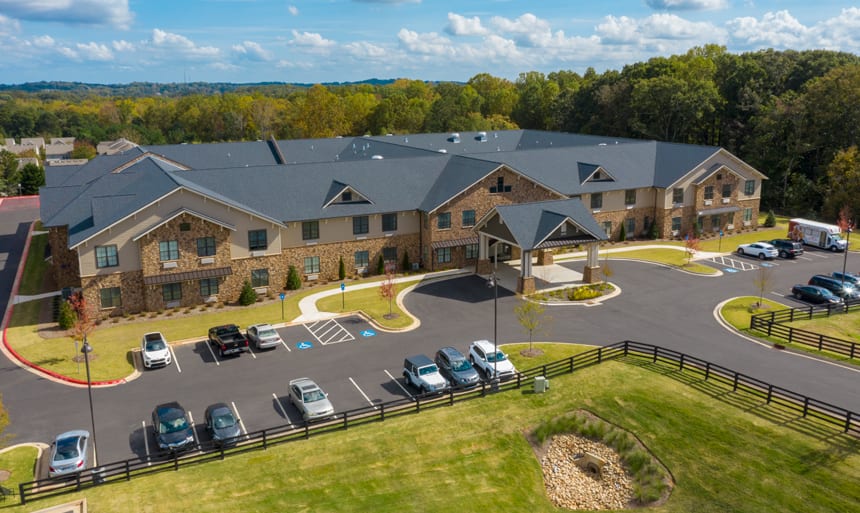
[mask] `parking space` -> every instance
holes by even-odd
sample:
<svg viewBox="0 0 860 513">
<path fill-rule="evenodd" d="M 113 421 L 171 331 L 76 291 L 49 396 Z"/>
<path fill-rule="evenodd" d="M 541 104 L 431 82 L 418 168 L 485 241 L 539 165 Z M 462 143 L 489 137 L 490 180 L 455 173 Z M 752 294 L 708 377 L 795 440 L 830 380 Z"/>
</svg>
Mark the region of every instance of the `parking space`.
<svg viewBox="0 0 860 513">
<path fill-rule="evenodd" d="M 335 319 L 329 319 L 325 320 L 304 324 L 305 328 L 312 334 L 314 338 L 324 345 L 332 344 L 354 340 L 356 338 Z"/>
</svg>

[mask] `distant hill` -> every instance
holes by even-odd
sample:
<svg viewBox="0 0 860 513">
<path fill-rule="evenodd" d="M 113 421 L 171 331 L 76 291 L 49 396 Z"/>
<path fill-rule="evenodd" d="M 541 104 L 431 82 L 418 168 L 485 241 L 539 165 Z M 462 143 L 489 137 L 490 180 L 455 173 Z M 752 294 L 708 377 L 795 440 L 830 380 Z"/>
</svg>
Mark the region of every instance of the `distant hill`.
<svg viewBox="0 0 860 513">
<path fill-rule="evenodd" d="M 20 92 L 50 95 L 55 92 L 86 95 L 140 97 L 159 95 L 170 96 L 180 96 L 190 94 L 210 94 L 252 90 L 257 89 L 290 88 L 308 88 L 315 84 L 306 83 L 269 82 L 245 83 L 195 82 L 185 83 L 166 83 L 134 82 L 126 84 L 96 84 L 77 82 L 51 81 L 43 81 L 18 84 L 0 84 L 0 93 Z M 397 79 L 378 79 L 374 78 L 358 82 L 336 82 L 322 83 L 326 86 L 373 85 L 387 85 L 392 83 Z"/>
</svg>

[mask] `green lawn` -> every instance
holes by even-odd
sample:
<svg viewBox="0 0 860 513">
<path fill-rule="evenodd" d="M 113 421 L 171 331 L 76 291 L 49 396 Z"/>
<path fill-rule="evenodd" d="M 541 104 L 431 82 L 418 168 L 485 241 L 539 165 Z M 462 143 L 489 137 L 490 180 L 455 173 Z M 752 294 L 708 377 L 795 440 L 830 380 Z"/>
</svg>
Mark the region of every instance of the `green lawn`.
<svg viewBox="0 0 860 513">
<path fill-rule="evenodd" d="M 47 273 L 48 265 L 44 258 L 44 253 L 48 240 L 47 234 L 41 234 L 32 236 L 29 250 L 18 293 L 21 295 L 34 295 L 43 292 L 42 287 L 43 277 Z"/>
<path fill-rule="evenodd" d="M 860 342 L 860 311 L 855 311 L 845 314 L 841 314 L 809 320 L 800 320 L 785 324 L 796 328 L 823 334 L 829 336 L 855 342 Z"/>
<path fill-rule="evenodd" d="M 523 434 L 544 421 L 583 407 L 633 433 L 669 468 L 677 484 L 668 502 L 650 510 L 669 513 L 796 511 L 813 513 L 854 511 L 860 499 L 860 441 L 853 438 L 708 382 L 677 372 L 675 365 L 611 362 L 554 379 L 547 394 L 513 391 L 280 446 L 203 465 L 117 483 L 27 505 L 26 511 L 85 496 L 92 511 L 127 511 L 170 512 L 250 511 L 403 512 L 447 511 L 453 507 L 462 512 L 509 511 L 558 512 L 545 497 L 540 467 Z M 505 348 L 519 367 L 528 366 L 514 348 Z M 235 486 L 224 487 L 224 476 L 233 476 Z M 8 511 L 25 511 L 19 506 Z"/>
<path fill-rule="evenodd" d="M 35 447 L 27 446 L 23 446 L 1 453 L 0 454 L 0 470 L 6 470 L 10 472 L 9 480 L 0 483 L 0 485 L 13 491 L 17 494 L 19 484 L 33 480 L 35 463 L 38 451 Z M 6 502 L 8 504 L 17 502 L 18 497 L 9 497 Z M 4 502 L 0 502 L 1 507 Z"/>
<path fill-rule="evenodd" d="M 412 317 L 398 307 L 396 300 L 389 301 L 380 296 L 380 286 L 366 288 L 350 291 L 348 286 L 345 293 L 326 297 L 317 301 L 316 305 L 319 311 L 340 313 L 360 311 L 369 317 L 376 323 L 388 329 L 401 329 L 410 326 L 413 321 Z M 415 284 L 415 282 L 395 283 L 396 295 L 404 289 Z M 390 318 L 386 317 L 390 313 L 394 315 Z"/>
</svg>

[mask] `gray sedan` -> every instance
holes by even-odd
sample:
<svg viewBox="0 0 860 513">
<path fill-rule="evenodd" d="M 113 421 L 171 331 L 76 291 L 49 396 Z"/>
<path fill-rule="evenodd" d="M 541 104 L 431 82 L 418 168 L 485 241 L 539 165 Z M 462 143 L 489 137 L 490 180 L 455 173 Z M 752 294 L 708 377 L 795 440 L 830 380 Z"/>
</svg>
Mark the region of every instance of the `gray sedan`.
<svg viewBox="0 0 860 513">
<path fill-rule="evenodd" d="M 63 433 L 57 436 L 51 447 L 51 456 L 49 470 L 49 476 L 53 478 L 73 474 L 84 470 L 87 466 L 88 441 L 90 437 L 90 432 L 83 430 L 76 430 Z"/>
<path fill-rule="evenodd" d="M 282 344 L 282 339 L 275 329 L 270 324 L 255 324 L 247 328 L 247 337 L 250 343 L 254 344 L 256 349 L 268 349 L 276 347 L 280 344 Z"/>
<path fill-rule="evenodd" d="M 291 402 L 302 412 L 304 420 L 308 421 L 321 419 L 329 417 L 333 417 L 334 409 L 331 403 L 328 399 L 328 395 L 312 380 L 308 378 L 300 378 L 289 381 L 289 388 Z"/>
</svg>

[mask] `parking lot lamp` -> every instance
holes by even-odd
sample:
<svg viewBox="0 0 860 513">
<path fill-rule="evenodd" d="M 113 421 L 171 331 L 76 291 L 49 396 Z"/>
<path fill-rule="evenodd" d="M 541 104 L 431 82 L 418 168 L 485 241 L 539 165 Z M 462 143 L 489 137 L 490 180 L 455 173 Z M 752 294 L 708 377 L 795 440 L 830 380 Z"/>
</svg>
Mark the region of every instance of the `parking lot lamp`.
<svg viewBox="0 0 860 513">
<path fill-rule="evenodd" d="M 841 284 L 844 290 L 845 282 L 845 274 L 847 270 L 847 258 L 849 250 L 850 240 L 850 235 L 853 229 L 854 224 L 853 221 L 848 221 L 846 228 L 846 245 L 843 256 L 843 264 Z"/>
<path fill-rule="evenodd" d="M 493 375 L 491 381 L 491 390 L 497 390 L 499 385 L 499 380 L 497 371 L 498 349 L 498 333 L 497 329 L 498 325 L 498 278 L 494 270 L 488 278 L 487 286 L 494 288 L 494 312 L 493 321 L 494 326 L 493 341 L 494 346 L 493 363 Z"/>
<path fill-rule="evenodd" d="M 98 465 L 96 447 L 96 433 L 94 417 L 94 413 L 92 391 L 92 386 L 89 362 L 89 353 L 91 353 L 93 349 L 88 343 L 86 335 L 84 335 L 81 351 L 84 356 L 86 371 L 88 393 L 92 432 L 93 462 L 94 467 Z"/>
</svg>

